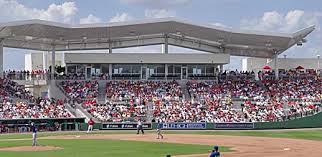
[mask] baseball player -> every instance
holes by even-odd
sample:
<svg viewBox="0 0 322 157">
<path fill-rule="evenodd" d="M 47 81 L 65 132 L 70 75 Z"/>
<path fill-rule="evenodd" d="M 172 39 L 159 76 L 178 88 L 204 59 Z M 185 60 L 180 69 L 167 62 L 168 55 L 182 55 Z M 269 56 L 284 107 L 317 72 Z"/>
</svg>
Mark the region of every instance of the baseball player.
<svg viewBox="0 0 322 157">
<path fill-rule="evenodd" d="M 95 123 L 90 117 L 90 120 L 88 122 L 88 128 L 87 133 L 91 133 L 89 132 L 93 131 L 93 126 Z"/>
<path fill-rule="evenodd" d="M 37 146 L 37 128 L 35 124 L 35 123 L 32 122 L 31 124 L 32 136 L 32 146 Z"/>
<path fill-rule="evenodd" d="M 140 130 L 143 136 L 144 134 L 143 125 L 141 120 L 139 118 L 137 125 L 137 134 L 139 134 Z"/>
<path fill-rule="evenodd" d="M 158 121 L 157 126 L 157 139 L 160 139 L 160 136 L 162 140 L 163 138 L 163 136 L 161 132 L 162 127 L 162 123 L 159 122 L 161 121 Z"/>
<path fill-rule="evenodd" d="M 214 146 L 214 150 L 212 150 L 212 152 L 209 157 L 220 157 L 219 147 L 218 146 Z"/>
</svg>

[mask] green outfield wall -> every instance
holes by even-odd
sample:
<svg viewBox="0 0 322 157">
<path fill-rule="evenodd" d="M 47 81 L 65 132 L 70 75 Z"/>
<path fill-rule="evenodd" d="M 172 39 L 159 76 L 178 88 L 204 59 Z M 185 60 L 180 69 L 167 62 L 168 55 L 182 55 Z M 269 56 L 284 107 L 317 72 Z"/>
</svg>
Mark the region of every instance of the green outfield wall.
<svg viewBox="0 0 322 157">
<path fill-rule="evenodd" d="M 251 130 L 274 129 L 285 129 L 308 128 L 322 128 L 322 112 L 321 112 L 314 115 L 301 118 L 294 118 L 291 120 L 279 122 L 267 122 L 245 123 L 164 123 L 163 130 L 198 130 Z M 135 123 L 97 123 L 94 125 L 94 129 L 105 130 L 135 130 L 136 128 Z M 146 123 L 145 130 L 153 129 L 157 129 L 157 123 Z M 78 123 L 80 130 L 87 130 L 87 123 Z M 68 122 L 72 124 L 72 121 Z M 67 122 L 63 123 L 63 125 Z M 62 127 L 65 128 L 67 127 Z"/>
<path fill-rule="evenodd" d="M 300 118 L 295 119 L 283 122 L 269 122 L 255 123 L 255 129 L 283 129 L 302 128 L 321 128 L 322 126 L 322 112 L 321 112 L 314 115 L 306 117 Z"/>
<path fill-rule="evenodd" d="M 316 114 L 310 113 L 306 113 L 312 116 L 302 115 L 297 115 L 293 117 L 286 121 L 276 122 L 267 122 L 245 123 L 203 123 L 205 122 L 191 123 L 178 122 L 176 123 L 162 123 L 162 129 L 167 130 L 252 130 L 275 129 L 285 129 L 308 128 L 322 128 L 322 112 Z M 4 127 L 6 132 L 24 132 L 29 131 L 29 127 L 31 122 L 37 123 L 40 131 L 64 131 L 79 130 L 83 131 L 87 130 L 88 126 L 85 122 L 85 118 L 58 118 L 56 119 L 0 119 L 0 127 Z M 105 122 L 107 123 L 97 123 L 93 126 L 95 130 L 136 130 L 138 124 L 131 122 L 127 122 L 111 123 Z M 142 127 L 146 130 L 156 129 L 158 124 L 154 123 L 144 123 Z"/>
</svg>

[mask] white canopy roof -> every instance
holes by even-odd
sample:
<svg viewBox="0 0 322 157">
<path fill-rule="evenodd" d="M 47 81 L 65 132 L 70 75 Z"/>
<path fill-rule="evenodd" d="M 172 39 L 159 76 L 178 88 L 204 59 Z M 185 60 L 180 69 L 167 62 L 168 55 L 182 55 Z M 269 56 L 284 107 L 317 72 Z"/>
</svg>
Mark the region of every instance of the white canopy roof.
<svg viewBox="0 0 322 157">
<path fill-rule="evenodd" d="M 186 21 L 173 18 L 162 18 L 160 19 L 154 19 L 126 22 L 99 24 L 75 25 L 71 25 L 40 20 L 29 20 L 4 23 L 0 23 L 0 39 L 2 39 L 4 47 L 28 49 L 46 51 L 51 51 L 54 47 L 56 51 L 84 50 L 88 50 L 116 48 L 121 48 L 139 46 L 154 45 L 167 43 L 173 45 L 183 47 L 214 53 L 227 53 L 237 56 L 264 57 L 272 57 L 275 52 L 280 53 L 301 41 L 310 33 L 314 30 L 314 26 L 303 29 L 291 34 L 281 33 L 274 33 L 254 31 L 249 31 L 226 28 L 219 27 L 211 25 L 204 25 L 196 24 Z"/>
</svg>

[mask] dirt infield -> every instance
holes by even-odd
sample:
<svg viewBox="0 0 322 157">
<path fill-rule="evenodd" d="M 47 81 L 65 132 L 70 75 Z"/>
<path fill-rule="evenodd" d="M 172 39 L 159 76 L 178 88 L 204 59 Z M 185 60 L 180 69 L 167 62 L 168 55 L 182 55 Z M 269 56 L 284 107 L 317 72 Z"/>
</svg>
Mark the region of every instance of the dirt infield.
<svg viewBox="0 0 322 157">
<path fill-rule="evenodd" d="M 71 136 L 57 136 L 47 137 L 44 139 L 87 139 L 106 140 L 110 139 L 117 140 L 144 141 L 158 142 L 179 143 L 192 144 L 211 145 L 215 145 L 231 147 L 234 152 L 224 153 L 224 157 L 281 157 L 300 156 L 321 157 L 322 151 L 320 147 L 322 144 L 322 142 L 318 141 L 303 140 L 297 139 L 276 138 L 258 137 L 234 136 L 210 135 L 177 135 L 173 134 L 169 135 L 165 135 L 165 139 L 161 140 L 156 139 L 156 136 L 151 134 L 147 135 L 127 135 L 93 135 Z M 181 157 L 208 157 L 210 152 L 205 152 L 205 154 L 201 154 L 180 156 Z"/>
<path fill-rule="evenodd" d="M 16 152 L 29 151 L 27 152 L 34 151 L 45 151 L 60 150 L 64 148 L 49 146 L 18 146 L 16 147 L 8 147 L 0 148 L 0 151 L 11 151 Z"/>
</svg>

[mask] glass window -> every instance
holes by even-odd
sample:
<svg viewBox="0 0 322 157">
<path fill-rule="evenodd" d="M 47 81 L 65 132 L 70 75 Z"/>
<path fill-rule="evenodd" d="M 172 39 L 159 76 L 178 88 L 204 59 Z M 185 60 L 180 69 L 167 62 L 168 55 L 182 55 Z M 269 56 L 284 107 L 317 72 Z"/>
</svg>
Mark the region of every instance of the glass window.
<svg viewBox="0 0 322 157">
<path fill-rule="evenodd" d="M 158 64 L 160 65 L 155 64 L 153 65 L 147 65 L 147 69 L 148 67 L 150 69 L 149 73 L 152 74 L 164 74 L 165 72 L 165 65 L 162 65 Z"/>
<path fill-rule="evenodd" d="M 135 74 L 140 74 L 141 72 L 141 66 L 139 65 L 133 65 L 132 68 L 132 73 Z"/>
<path fill-rule="evenodd" d="M 175 68 L 175 74 L 181 74 L 181 66 L 179 65 L 175 65 L 174 70 Z"/>
<path fill-rule="evenodd" d="M 165 65 L 158 65 L 156 68 L 157 73 L 160 74 L 164 74 L 165 72 Z"/>
<path fill-rule="evenodd" d="M 101 68 L 101 65 L 99 64 L 92 64 L 92 68 L 99 69 Z"/>
<path fill-rule="evenodd" d="M 206 71 L 206 65 L 188 65 L 188 72 L 189 74 L 198 75 L 204 75 Z"/>
<path fill-rule="evenodd" d="M 149 74 L 152 75 L 155 73 L 155 69 L 151 68 L 150 70 L 149 68 Z"/>
<path fill-rule="evenodd" d="M 168 65 L 168 74 L 173 74 L 174 72 L 174 66 L 172 65 Z"/>
<path fill-rule="evenodd" d="M 92 65 L 91 74 L 93 75 L 97 75 L 101 74 L 101 64 L 94 64 Z"/>
<path fill-rule="evenodd" d="M 204 75 L 206 71 L 205 72 L 206 65 L 200 65 L 196 66 L 198 67 L 198 74 L 203 74 Z"/>
<path fill-rule="evenodd" d="M 122 68 L 122 72 L 120 73 L 124 73 L 129 74 L 131 73 L 131 65 L 123 65 Z"/>
<path fill-rule="evenodd" d="M 117 68 L 115 69 L 113 69 L 113 74 L 118 74 L 119 73 L 119 69 Z"/>
<path fill-rule="evenodd" d="M 141 65 L 129 64 L 114 64 L 113 67 L 113 73 L 114 73 L 118 72 L 116 73 L 129 74 L 140 74 L 141 72 Z"/>
<path fill-rule="evenodd" d="M 195 74 L 196 73 L 196 69 L 195 66 L 191 65 L 186 66 L 188 67 L 188 74 Z"/>
<path fill-rule="evenodd" d="M 206 74 L 209 75 L 214 74 L 214 65 L 207 65 L 206 68 Z"/>
<path fill-rule="evenodd" d="M 76 65 L 67 65 L 67 73 L 75 73 L 76 71 Z"/>
<path fill-rule="evenodd" d="M 107 74 L 109 73 L 109 64 L 102 64 L 102 73 Z"/>
<path fill-rule="evenodd" d="M 82 64 L 78 65 L 77 64 L 77 69 L 76 73 L 85 73 L 85 65 L 80 65 Z"/>
<path fill-rule="evenodd" d="M 122 66 L 118 64 L 114 64 L 112 67 L 113 71 L 113 74 L 117 74 L 120 73 L 119 70 L 121 67 Z"/>
</svg>

